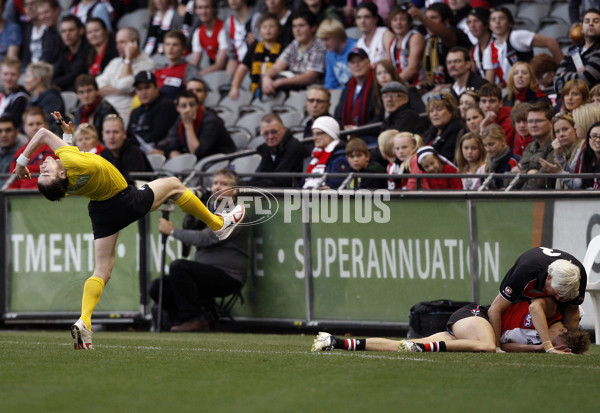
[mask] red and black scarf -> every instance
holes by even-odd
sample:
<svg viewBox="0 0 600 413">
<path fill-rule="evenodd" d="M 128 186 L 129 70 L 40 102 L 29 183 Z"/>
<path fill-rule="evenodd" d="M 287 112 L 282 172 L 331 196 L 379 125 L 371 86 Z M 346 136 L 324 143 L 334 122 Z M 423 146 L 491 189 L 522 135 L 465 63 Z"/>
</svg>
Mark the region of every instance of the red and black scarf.
<svg viewBox="0 0 600 413">
<path fill-rule="evenodd" d="M 373 80 L 373 72 L 372 68 L 369 72 L 361 90 L 355 101 L 354 100 L 354 96 L 357 85 L 356 79 L 353 76 L 348 83 L 348 91 L 342 111 L 342 125 L 353 125 L 360 126 L 367 123 L 366 114 L 366 108 L 370 98 Z"/>
</svg>

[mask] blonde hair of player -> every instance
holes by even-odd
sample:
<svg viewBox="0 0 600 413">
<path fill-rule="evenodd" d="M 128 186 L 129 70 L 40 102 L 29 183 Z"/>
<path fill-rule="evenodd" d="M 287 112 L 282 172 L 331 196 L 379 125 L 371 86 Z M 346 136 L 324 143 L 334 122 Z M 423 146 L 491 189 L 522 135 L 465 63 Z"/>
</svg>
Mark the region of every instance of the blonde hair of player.
<svg viewBox="0 0 600 413">
<path fill-rule="evenodd" d="M 548 273 L 551 277 L 551 286 L 560 297 L 567 300 L 571 300 L 579 295 L 580 277 L 580 268 L 569 261 L 563 259 L 559 259 L 550 264 L 548 268 Z"/>
</svg>

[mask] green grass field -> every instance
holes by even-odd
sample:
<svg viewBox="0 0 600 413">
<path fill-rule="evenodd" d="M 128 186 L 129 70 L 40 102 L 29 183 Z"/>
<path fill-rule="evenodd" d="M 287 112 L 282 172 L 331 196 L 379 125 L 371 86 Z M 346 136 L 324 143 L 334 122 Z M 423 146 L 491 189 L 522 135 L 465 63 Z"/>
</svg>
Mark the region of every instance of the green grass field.
<svg viewBox="0 0 600 413">
<path fill-rule="evenodd" d="M 190 334 L 114 332 L 99 332 L 94 335 L 95 351 L 73 351 L 69 332 L 1 331 L 0 336 L 0 412 L 245 412 L 375 412 L 379 411 L 508 412 L 598 412 L 600 402 L 600 347 L 593 345 L 588 355 L 568 356 L 545 354 L 416 354 L 345 352 L 310 353 L 313 335 L 267 335 L 222 333 Z"/>
</svg>

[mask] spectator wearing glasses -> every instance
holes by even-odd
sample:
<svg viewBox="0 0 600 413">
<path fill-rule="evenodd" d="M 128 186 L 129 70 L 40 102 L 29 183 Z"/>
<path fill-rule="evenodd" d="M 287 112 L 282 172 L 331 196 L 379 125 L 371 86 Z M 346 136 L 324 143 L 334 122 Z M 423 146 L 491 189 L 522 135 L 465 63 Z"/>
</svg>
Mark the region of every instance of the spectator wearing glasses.
<svg viewBox="0 0 600 413">
<path fill-rule="evenodd" d="M 591 126 L 587 135 L 586 142 L 583 152 L 576 168 L 575 172 L 586 173 L 594 173 L 598 174 L 600 171 L 600 122 L 596 122 Z M 581 187 L 588 189 L 596 189 L 600 188 L 600 185 L 597 178 L 589 179 L 582 179 Z"/>
<path fill-rule="evenodd" d="M 552 119 L 554 114 L 553 109 L 550 105 L 544 102 L 538 102 L 530 106 L 527 116 L 527 123 L 529 132 L 533 139 L 531 143 L 527 145 L 518 165 L 511 170 L 512 173 L 521 173 L 529 175 L 540 173 L 548 173 L 547 169 L 541 161 L 541 158 L 551 164 L 554 164 L 554 150 L 552 146 Z M 521 179 L 515 186 L 516 189 L 522 189 L 529 190 L 555 188 L 555 179 L 529 179 L 525 180 Z"/>
<path fill-rule="evenodd" d="M 333 118 L 329 116 L 322 116 L 313 122 L 313 139 L 315 143 L 315 147 L 312 152 L 312 156 L 306 172 L 310 174 L 339 173 L 346 173 L 351 169 L 346 159 L 345 152 L 346 143 L 339 139 L 340 128 L 338 122 Z M 323 181 L 321 176 L 306 178 L 303 187 L 305 189 L 337 189 L 341 184 L 344 178 L 329 178 Z"/>
<path fill-rule="evenodd" d="M 458 114 L 458 107 L 456 99 L 449 92 L 443 92 L 432 96 L 427 104 L 427 113 L 432 126 L 424 133 L 423 140 L 425 144 L 434 148 L 437 153 L 453 163 L 458 137 L 462 135 L 464 131 L 464 125 Z"/>
<path fill-rule="evenodd" d="M 306 147 L 295 139 L 276 113 L 271 113 L 264 116 L 261 121 L 261 134 L 264 138 L 265 142 L 257 148 L 257 152 L 262 158 L 260 163 L 255 172 L 260 173 L 264 173 L 271 172 L 275 173 L 292 172 L 302 172 L 304 159 L 310 154 Z M 288 177 L 255 177 L 250 180 L 250 185 L 261 187 L 294 187 L 293 179 Z"/>
<path fill-rule="evenodd" d="M 306 111 L 309 117 L 304 130 L 304 138 L 312 138 L 312 124 L 319 116 L 330 116 L 329 112 L 331 104 L 331 94 L 329 90 L 322 85 L 315 84 L 310 86 L 307 91 L 306 100 Z M 311 141 L 310 148 L 312 150 L 313 145 Z"/>
</svg>

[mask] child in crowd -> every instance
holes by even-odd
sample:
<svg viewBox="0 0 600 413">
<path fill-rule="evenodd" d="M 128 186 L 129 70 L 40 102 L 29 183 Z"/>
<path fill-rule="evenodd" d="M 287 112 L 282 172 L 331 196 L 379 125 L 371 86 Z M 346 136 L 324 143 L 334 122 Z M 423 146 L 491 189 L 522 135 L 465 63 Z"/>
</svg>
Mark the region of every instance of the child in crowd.
<svg viewBox="0 0 600 413">
<path fill-rule="evenodd" d="M 590 102 L 595 104 L 600 105 L 600 84 L 597 84 L 591 88 L 589 94 Z"/>
<path fill-rule="evenodd" d="M 463 120 L 466 120 L 466 112 L 467 108 L 474 105 L 479 106 L 479 96 L 477 92 L 473 90 L 469 90 L 472 88 L 468 88 L 463 92 L 462 92 L 459 98 L 459 109 L 460 115 Z"/>
<path fill-rule="evenodd" d="M 469 132 L 461 136 L 458 143 L 455 158 L 459 174 L 460 173 L 478 174 L 483 173 L 485 168 L 486 156 L 486 152 L 480 137 L 477 133 Z M 463 188 L 467 190 L 477 190 L 481 184 L 481 178 L 461 178 L 462 180 Z"/>
<path fill-rule="evenodd" d="M 238 65 L 233 76 L 229 97 L 235 100 L 239 98 L 239 90 L 243 80 L 247 73 L 250 72 L 251 83 L 250 88 L 253 97 L 261 97 L 262 93 L 260 87 L 262 77 L 275 62 L 282 50 L 282 45 L 277 41 L 281 30 L 281 23 L 276 15 L 269 13 L 264 13 L 258 21 L 259 30 L 262 40 L 256 43 L 245 56 L 241 64 Z"/>
<path fill-rule="evenodd" d="M 394 138 L 394 150 L 396 155 L 396 159 L 401 162 L 398 174 L 414 174 L 421 173 L 417 162 L 416 151 L 424 145 L 420 135 L 407 132 L 399 132 Z M 401 179 L 401 189 L 407 190 L 417 189 L 417 179 L 413 178 Z M 429 189 L 428 185 L 423 185 L 424 181 L 421 181 L 421 185 L 419 189 Z"/>
<path fill-rule="evenodd" d="M 416 154 L 419 168 L 424 172 L 428 174 L 456 174 L 457 170 L 456 166 L 452 164 L 449 160 L 436 152 L 435 149 L 430 146 L 425 146 L 418 149 Z M 425 178 L 421 180 L 428 183 L 430 189 L 463 189 L 462 182 L 460 178 Z"/>
<path fill-rule="evenodd" d="M 511 124 L 512 124 L 515 131 L 514 142 L 512 150 L 515 155 L 522 156 L 524 150 L 533 139 L 530 135 L 527 124 L 527 114 L 532 104 L 527 103 L 521 103 L 513 108 L 510 115 Z"/>
<path fill-rule="evenodd" d="M 345 152 L 347 160 L 350 166 L 352 172 L 361 173 L 384 173 L 386 172 L 382 165 L 376 162 L 370 160 L 370 155 L 369 150 L 365 142 L 359 138 L 353 138 L 347 143 Z M 385 179 L 361 177 L 354 177 L 349 184 L 348 188 L 357 190 L 358 189 L 373 189 L 388 188 Z"/>
<path fill-rule="evenodd" d="M 400 163 L 396 157 L 396 154 L 394 148 L 394 138 L 400 131 L 393 129 L 389 129 L 379 134 L 378 139 L 378 148 L 381 155 L 388 163 L 386 170 L 389 175 L 395 175 L 400 173 Z M 391 178 L 390 177 L 387 188 L 390 190 L 401 189 L 401 182 Z"/>
<path fill-rule="evenodd" d="M 502 89 L 496 84 L 489 83 L 482 86 L 479 90 L 479 94 L 480 98 L 479 105 L 485 115 L 483 123 L 484 127 L 486 127 L 494 123 L 501 126 L 505 135 L 507 144 L 510 148 L 514 148 L 514 130 L 510 119 L 511 107 L 503 106 L 502 97 Z"/>
<path fill-rule="evenodd" d="M 480 127 L 483 121 L 485 116 L 483 112 L 479 106 L 475 105 L 470 105 L 465 111 L 464 121 L 468 131 L 474 133 L 478 135 L 481 132 Z"/>
<path fill-rule="evenodd" d="M 517 165 L 521 156 L 514 155 L 506 143 L 503 129 L 499 125 L 493 124 L 485 128 L 481 136 L 482 143 L 487 153 L 487 161 L 485 169 L 485 173 L 509 173 L 513 167 Z M 507 183 L 502 179 L 494 179 L 486 186 L 490 189 L 503 189 Z"/>
<path fill-rule="evenodd" d="M 100 154 L 104 148 L 100 141 L 96 128 L 91 124 L 85 123 L 81 123 L 77 128 L 73 134 L 73 141 L 75 145 L 82 152 L 88 152 L 98 154 Z"/>
</svg>

